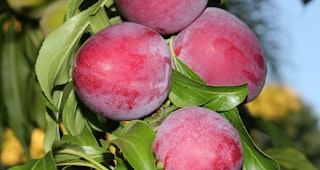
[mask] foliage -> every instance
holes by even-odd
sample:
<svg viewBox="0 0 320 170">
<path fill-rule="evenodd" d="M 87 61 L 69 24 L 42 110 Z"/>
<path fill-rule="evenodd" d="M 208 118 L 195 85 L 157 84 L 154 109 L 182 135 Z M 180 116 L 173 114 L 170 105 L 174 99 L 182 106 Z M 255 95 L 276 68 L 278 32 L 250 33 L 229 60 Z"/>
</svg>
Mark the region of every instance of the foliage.
<svg viewBox="0 0 320 170">
<path fill-rule="evenodd" d="M 0 132 L 3 133 L 5 128 L 10 127 L 21 144 L 28 161 L 24 164 L 12 167 L 9 169 L 71 169 L 79 167 L 97 169 L 156 169 L 155 165 L 156 157 L 152 152 L 151 148 L 156 129 L 169 113 L 181 107 L 192 106 L 201 106 L 217 111 L 227 118 L 238 131 L 244 148 L 244 160 L 243 169 L 279 169 L 279 163 L 286 166 L 290 161 L 283 162 L 280 158 L 278 162 L 271 158 L 259 149 L 251 139 L 247 131 L 245 122 L 238 108 L 244 100 L 247 94 L 246 84 L 232 87 L 216 87 L 205 85 L 201 79 L 173 55 L 176 68 L 173 72 L 171 89 L 168 100 L 153 114 L 143 119 L 126 122 L 113 121 L 102 117 L 90 111 L 78 98 L 74 90 L 71 77 L 73 60 L 76 52 L 83 42 L 91 35 L 108 26 L 123 20 L 113 0 L 84 1 L 70 0 L 65 15 L 63 24 L 45 37 L 39 26 L 38 19 L 27 17 L 9 7 L 5 1 L 1 1 L 0 12 L 0 22 L 1 30 L 0 42 L 3 42 L 0 47 L 1 72 L 0 83 L 1 92 L 0 101 L 1 112 L 0 117 Z M 45 130 L 44 147 L 45 155 L 38 159 L 30 160 L 29 146 L 31 133 L 37 126 Z M 277 136 L 277 131 L 264 128 L 272 136 Z M 307 160 L 302 159 L 301 165 L 309 165 Z M 281 149 L 269 153 L 282 153 Z M 289 150 L 294 154 L 302 156 L 294 150 Z M 171 37 L 167 37 L 170 46 Z"/>
<path fill-rule="evenodd" d="M 318 119 L 314 116 L 312 111 L 309 106 L 302 101 L 300 96 L 296 95 L 290 87 L 276 83 L 268 83 L 257 99 L 247 105 L 252 116 L 261 118 L 265 120 L 269 120 L 275 128 L 279 129 L 279 132 L 285 137 L 290 140 L 291 147 L 295 148 L 306 155 L 307 158 L 318 167 L 320 167 L 320 153 L 318 149 L 320 142 L 320 130 L 318 126 Z M 281 145 L 274 142 L 270 142 L 270 138 L 262 137 L 266 134 L 261 133 L 261 129 L 258 131 L 253 129 L 250 134 L 258 145 L 263 149 L 267 149 L 271 152 L 276 151 L 268 148 L 275 147 L 281 147 Z M 289 151 L 284 153 L 289 154 L 294 151 L 287 150 Z M 273 138 L 279 138 L 278 136 Z M 279 154 L 274 156 L 280 156 Z M 302 156 L 299 156 L 300 159 Z"/>
<path fill-rule="evenodd" d="M 319 149 L 320 143 L 320 136 L 319 121 L 312 111 L 312 110 L 307 104 L 303 104 L 303 106 L 299 111 L 293 111 L 289 112 L 287 117 L 283 119 L 280 119 L 273 121 L 275 125 L 281 129 L 281 132 L 290 139 L 295 146 L 295 148 L 304 153 L 310 161 L 314 163 L 319 169 L 320 165 L 320 153 Z"/>
<path fill-rule="evenodd" d="M 41 42 L 41 40 L 38 27 L 34 23 L 35 21 L 31 19 L 26 19 L 19 15 L 12 15 L 12 11 L 8 6 L 5 1 L 1 1 L 0 12 L 0 26 L 1 30 L 0 35 L 0 40 L 1 44 L 0 49 L 0 68 L 1 72 L 0 77 L 0 107 L 1 111 L 0 118 L 0 134 L 4 133 L 6 127 L 10 127 L 20 142 L 27 158 L 30 159 L 29 147 L 31 134 L 35 127 L 45 128 L 44 116 L 45 106 L 41 98 L 41 90 L 39 85 L 36 80 L 34 65 L 37 57 Z M 2 140 L 2 135 L 0 135 L 0 143 Z"/>
</svg>

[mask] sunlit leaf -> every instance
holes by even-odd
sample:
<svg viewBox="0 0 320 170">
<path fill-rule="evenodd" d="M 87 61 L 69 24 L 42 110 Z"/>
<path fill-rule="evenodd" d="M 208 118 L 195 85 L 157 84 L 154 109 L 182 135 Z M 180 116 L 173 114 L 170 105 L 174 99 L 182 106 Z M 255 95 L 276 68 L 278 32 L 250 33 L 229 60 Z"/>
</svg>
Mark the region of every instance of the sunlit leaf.
<svg viewBox="0 0 320 170">
<path fill-rule="evenodd" d="M 252 141 L 243 124 L 240 117 L 238 112 L 237 109 L 233 109 L 229 111 L 222 114 L 223 116 L 227 118 L 230 122 L 236 129 L 237 130 L 240 137 L 244 153 L 244 161 L 242 169 L 245 170 L 251 170 L 255 169 L 264 170 L 278 170 L 279 166 L 277 162 L 268 156 L 258 149 Z"/>
<path fill-rule="evenodd" d="M 193 106 L 203 106 L 209 108 L 216 111 L 226 111 L 231 109 L 235 107 L 244 101 L 247 95 L 247 89 L 246 85 L 234 86 L 224 86 L 218 87 L 208 86 L 204 84 L 199 83 L 189 78 L 174 70 L 172 70 L 171 89 L 169 96 L 170 100 L 176 105 L 180 107 Z"/>
<path fill-rule="evenodd" d="M 85 0 L 70 0 L 68 4 L 68 5 L 65 17 L 66 20 L 70 19 L 73 15 L 74 16 L 79 8 L 79 7 L 82 3 Z"/>
<path fill-rule="evenodd" d="M 111 24 L 109 21 L 109 19 L 104 8 L 100 8 L 96 14 L 92 16 L 89 17 L 90 25 L 91 29 L 94 34 L 98 32 L 104 28 L 105 28 Z"/>
<path fill-rule="evenodd" d="M 155 137 L 155 133 L 154 132 L 145 122 L 139 121 L 133 121 L 126 125 L 121 135 L 112 141 L 117 147 L 119 147 L 123 154 L 126 159 L 134 169 L 144 169 L 142 170 L 156 169 L 155 166 L 155 161 L 153 155 L 152 148 L 152 144 Z"/>
<path fill-rule="evenodd" d="M 44 93 L 50 102 L 53 103 L 52 91 L 55 86 L 64 84 L 70 81 L 70 75 L 69 73 L 71 65 L 69 61 L 73 54 L 75 49 L 78 47 L 78 43 L 81 37 L 88 28 L 89 24 L 89 17 L 97 12 L 100 8 L 104 6 L 106 0 L 102 1 L 102 0 L 95 4 L 84 11 L 76 15 L 68 20 L 61 26 L 50 34 L 45 40 L 40 50 L 38 58 L 36 64 L 36 71 L 39 82 Z"/>
</svg>

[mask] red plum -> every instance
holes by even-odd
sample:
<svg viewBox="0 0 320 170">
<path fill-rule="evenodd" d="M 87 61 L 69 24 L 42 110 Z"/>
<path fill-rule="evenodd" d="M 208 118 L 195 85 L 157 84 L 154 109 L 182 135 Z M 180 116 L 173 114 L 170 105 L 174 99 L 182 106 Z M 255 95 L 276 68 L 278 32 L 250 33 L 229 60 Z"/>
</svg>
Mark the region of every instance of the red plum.
<svg viewBox="0 0 320 170">
<path fill-rule="evenodd" d="M 177 0 L 164 0 L 160 1 L 152 0 L 116 0 L 116 2 L 123 15 L 127 20 L 145 25 L 157 31 L 161 34 L 166 34 L 166 35 L 175 33 L 181 30 L 190 24 L 202 13 L 205 8 L 207 4 L 208 0 L 183 0 L 185 1 Z"/>
<path fill-rule="evenodd" d="M 175 39 L 173 45 L 175 54 L 207 83 L 207 84 L 215 86 L 233 86 L 247 83 L 249 92 L 245 102 L 250 102 L 258 96 L 264 85 L 266 77 L 267 71 L 263 50 L 259 41 L 251 29 L 242 21 L 227 11 L 213 7 L 208 7 L 194 22 L 179 33 Z"/>
<path fill-rule="evenodd" d="M 162 162 L 164 165 L 164 169 L 169 170 L 184 170 L 188 169 L 197 170 L 240 170 L 243 162 L 243 151 L 241 142 L 238 134 L 236 130 L 229 121 L 219 114 L 206 108 L 198 107 L 184 107 L 186 108 L 179 109 L 171 113 L 162 123 L 157 131 L 155 140 L 153 144 L 153 151 L 158 155 L 158 162 Z"/>
<path fill-rule="evenodd" d="M 106 28 L 89 38 L 81 47 L 77 55 L 73 70 L 73 82 L 77 93 L 81 100 L 93 111 L 111 119 L 118 120 L 129 120 L 141 118 L 149 114 L 160 106 L 167 97 L 170 89 L 171 67 L 171 56 L 168 45 L 159 33 L 145 26 L 136 23 L 128 22 L 123 22 Z"/>
</svg>

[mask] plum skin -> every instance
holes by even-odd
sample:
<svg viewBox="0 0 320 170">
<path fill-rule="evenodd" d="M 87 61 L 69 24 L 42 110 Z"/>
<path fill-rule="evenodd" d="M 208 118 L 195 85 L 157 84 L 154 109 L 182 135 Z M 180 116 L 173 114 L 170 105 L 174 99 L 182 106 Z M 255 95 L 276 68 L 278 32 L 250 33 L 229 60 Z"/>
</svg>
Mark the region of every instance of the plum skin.
<svg viewBox="0 0 320 170">
<path fill-rule="evenodd" d="M 263 51 L 259 41 L 251 29 L 247 25 L 230 13 L 221 9 L 213 7 L 208 7 L 193 23 L 179 33 L 175 39 L 173 45 L 175 54 L 207 83 L 207 84 L 215 86 L 233 86 L 247 83 L 248 87 L 248 95 L 245 102 L 249 102 L 256 98 L 261 91 L 265 83 L 267 69 Z"/>
<path fill-rule="evenodd" d="M 209 0 L 183 0 L 185 1 L 177 0 L 162 0 L 161 2 L 153 0 L 116 0 L 117 5 L 125 18 L 130 21 L 142 24 L 147 26 L 155 30 L 161 34 L 165 35 L 177 33 L 191 23 L 202 13 L 206 6 Z"/>
<path fill-rule="evenodd" d="M 238 134 L 233 126 L 229 122 L 229 121 L 217 113 L 208 109 L 200 107 L 184 107 L 186 108 L 179 109 L 171 113 L 162 123 L 156 133 L 156 137 L 153 144 L 153 151 L 158 155 L 158 161 L 164 163 L 164 168 L 168 170 L 172 169 L 177 170 L 193 169 L 210 170 L 240 170 L 243 162 L 243 152 L 241 142 Z"/>
<path fill-rule="evenodd" d="M 137 119 L 147 115 L 158 108 L 165 100 L 170 90 L 171 66 L 171 55 L 167 44 L 160 34 L 149 28 L 139 24 L 130 22 L 124 22 L 107 27 L 89 38 L 81 47 L 78 52 L 73 69 L 73 81 L 75 90 L 82 101 L 93 111 L 114 120 L 128 120 Z"/>
</svg>

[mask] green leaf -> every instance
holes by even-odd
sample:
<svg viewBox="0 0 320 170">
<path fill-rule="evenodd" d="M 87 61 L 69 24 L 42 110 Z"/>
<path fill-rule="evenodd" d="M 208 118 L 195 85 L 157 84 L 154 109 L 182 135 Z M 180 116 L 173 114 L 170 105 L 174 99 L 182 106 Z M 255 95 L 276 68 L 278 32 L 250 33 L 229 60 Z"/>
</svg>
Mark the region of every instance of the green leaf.
<svg viewBox="0 0 320 170">
<path fill-rule="evenodd" d="M 227 2 L 227 0 L 221 0 L 220 2 L 221 6 L 222 4 Z"/>
<path fill-rule="evenodd" d="M 114 155 L 112 153 L 101 147 L 84 146 L 82 146 L 82 147 L 88 156 L 89 156 L 93 159 L 98 162 L 109 162 L 109 163 L 113 161 L 114 159 Z"/>
<path fill-rule="evenodd" d="M 65 17 L 66 19 L 67 20 L 71 18 L 71 17 L 75 15 L 83 1 L 84 0 L 70 0 L 68 4 L 68 5 Z"/>
<path fill-rule="evenodd" d="M 242 169 L 245 170 L 251 170 L 255 169 L 264 170 L 278 170 L 279 166 L 277 162 L 268 156 L 258 149 L 252 141 L 242 122 L 238 112 L 236 108 L 222 114 L 223 116 L 227 118 L 230 122 L 236 129 L 237 130 L 240 137 L 243 149 L 244 155 L 244 161 Z"/>
<path fill-rule="evenodd" d="M 68 135 L 64 135 L 62 138 L 63 141 L 70 142 L 74 143 L 81 146 L 91 146 L 97 148 L 99 148 L 99 145 L 94 136 L 88 129 L 88 128 L 85 127 L 79 135 L 75 136 Z"/>
<path fill-rule="evenodd" d="M 29 157 L 29 148 L 26 140 L 30 133 L 31 129 L 27 129 L 28 125 L 26 123 L 30 118 L 26 116 L 27 114 L 27 108 L 29 103 L 28 96 L 28 88 L 30 83 L 34 81 L 31 77 L 32 73 L 31 66 L 29 65 L 27 57 L 24 55 L 23 50 L 22 35 L 14 30 L 14 19 L 8 21 L 10 25 L 7 31 L 4 35 L 0 51 L 1 77 L 1 87 L 0 92 L 2 97 L 4 101 L 4 106 L 7 112 L 7 121 L 10 127 L 14 132 L 14 133 L 21 143 L 27 156 Z"/>
<path fill-rule="evenodd" d="M 41 34 L 38 27 L 30 26 L 32 25 L 28 24 L 24 27 L 24 44 L 23 44 L 26 55 L 30 61 L 34 64 L 38 55 L 41 44 L 42 43 Z"/>
<path fill-rule="evenodd" d="M 32 85 L 31 83 L 30 89 L 31 87 L 30 92 L 33 92 L 28 96 L 30 96 L 29 101 L 32 101 L 29 106 L 28 108 L 28 112 L 32 115 L 29 117 L 33 117 L 30 119 L 36 122 L 35 123 L 38 125 L 36 126 L 42 128 L 40 129 L 45 129 L 46 127 L 45 112 L 46 114 L 46 107 L 42 99 L 43 94 L 41 90 L 40 85 L 34 81 Z"/>
<path fill-rule="evenodd" d="M 292 148 L 274 148 L 270 149 L 267 149 L 265 152 L 274 159 L 278 161 L 280 165 L 288 169 L 297 170 L 315 170 L 319 169 L 317 168 L 308 160 L 304 154 Z"/>
<path fill-rule="evenodd" d="M 55 113 L 50 110 L 49 110 L 45 113 L 46 123 L 47 121 L 47 126 L 45 134 L 46 134 L 44 140 L 44 148 L 45 152 L 49 152 L 52 148 L 53 142 L 60 139 L 59 125 L 57 121 L 58 121 L 59 117 L 59 114 L 57 113 Z"/>
<path fill-rule="evenodd" d="M 8 170 L 57 170 L 53 157 L 51 152 L 50 152 L 45 155 L 45 156 L 40 159 L 34 160 L 29 161 L 23 165 L 13 167 Z"/>
<path fill-rule="evenodd" d="M 97 33 L 98 32 L 104 28 L 105 28 L 111 24 L 104 8 L 100 8 L 96 14 L 94 15 L 89 17 L 90 22 L 90 26 L 93 34 Z"/>
<path fill-rule="evenodd" d="M 82 147 L 74 143 L 60 140 L 55 140 L 52 147 L 52 152 L 54 156 L 54 159 L 57 164 L 64 162 L 72 161 L 80 158 L 81 156 L 81 155 L 85 154 L 85 152 L 82 148 Z"/>
<path fill-rule="evenodd" d="M 122 135 L 117 138 L 111 141 L 123 152 L 123 154 L 126 159 L 134 169 L 140 169 L 147 170 L 156 169 L 155 165 L 155 161 L 153 155 L 152 148 L 152 144 L 155 137 L 155 134 L 153 130 L 144 122 L 136 120 L 137 121 L 131 121 L 123 130 Z"/>
<path fill-rule="evenodd" d="M 78 44 L 80 39 L 83 34 L 88 28 L 90 23 L 89 18 L 90 16 L 95 14 L 101 7 L 103 7 L 107 0 L 100 0 L 95 4 L 82 12 L 76 15 L 68 20 L 61 26 L 50 34 L 45 40 L 40 50 L 38 58 L 36 64 L 36 71 L 39 82 L 43 91 L 45 95 L 51 103 L 54 103 L 52 93 L 53 88 L 58 85 L 62 85 L 70 81 L 70 76 L 69 72 L 71 68 L 70 60 L 79 44 Z"/>
<path fill-rule="evenodd" d="M 245 99 L 247 95 L 248 90 L 246 85 L 234 86 L 222 86 L 218 87 L 210 86 L 197 82 L 189 78 L 174 70 L 172 70 L 171 86 L 171 90 L 169 94 L 169 98 L 175 105 L 180 107 L 195 106 L 203 106 L 211 109 L 217 111 L 227 111 L 233 108 L 242 103 Z"/>
<path fill-rule="evenodd" d="M 115 170 L 134 170 L 127 161 L 121 158 L 117 157 L 116 156 L 116 161 L 117 163 L 114 169 Z"/>
<path fill-rule="evenodd" d="M 78 166 L 86 166 L 95 169 L 106 170 L 107 168 L 105 167 L 96 160 L 97 159 L 100 161 L 102 161 L 104 157 L 104 152 L 102 152 L 106 150 L 102 149 L 97 149 L 90 147 L 92 146 L 82 147 L 74 143 L 67 142 L 61 141 L 55 141 L 54 145 L 53 146 L 53 150 L 52 150 L 56 164 L 61 166 L 64 165 L 73 166 L 71 165 Z"/>
<path fill-rule="evenodd" d="M 64 106 L 64 108 L 62 114 L 62 119 L 65 127 L 68 133 L 69 134 L 74 136 L 79 135 L 82 131 L 86 123 L 86 120 L 79 109 L 77 109 L 77 104 L 78 102 L 74 91 L 73 89 L 71 93 L 70 93 L 68 98 Z"/>
<path fill-rule="evenodd" d="M 290 140 L 281 133 L 281 132 L 272 122 L 264 120 L 263 118 L 257 117 L 252 116 L 252 115 L 246 105 L 241 105 L 237 107 L 242 119 L 243 121 L 244 119 L 244 124 L 249 128 L 254 128 L 267 135 L 270 140 L 271 140 L 273 148 L 274 147 L 278 147 L 282 148 L 287 147 L 294 147 L 294 146 Z"/>
</svg>

